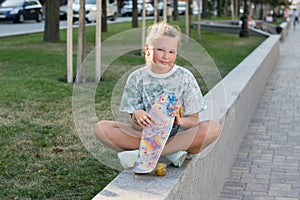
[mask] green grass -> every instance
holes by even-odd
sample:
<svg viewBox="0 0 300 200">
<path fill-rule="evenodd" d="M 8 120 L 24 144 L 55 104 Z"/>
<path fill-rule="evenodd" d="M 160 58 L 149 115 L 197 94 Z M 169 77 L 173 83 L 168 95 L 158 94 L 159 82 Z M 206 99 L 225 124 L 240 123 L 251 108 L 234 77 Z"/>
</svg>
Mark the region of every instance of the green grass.
<svg viewBox="0 0 300 200">
<path fill-rule="evenodd" d="M 119 172 L 102 164 L 97 160 L 86 150 L 77 134 L 72 115 L 72 93 L 73 85 L 61 81 L 66 75 L 66 31 L 61 31 L 62 42 L 56 44 L 42 43 L 43 34 L 36 34 L 0 39 L 0 92 L 0 160 L 0 199 L 90 199 L 108 184 Z M 203 32 L 201 43 L 213 58 L 223 77 L 264 40 L 264 38 L 252 37 L 245 39 L 240 38 L 236 35 L 208 32 Z M 138 52 L 132 52 L 121 57 L 113 63 L 104 74 L 102 83 L 98 85 L 96 101 L 96 111 L 99 119 L 107 119 L 112 118 L 110 107 L 111 92 L 119 78 L 129 69 L 144 62 L 143 57 L 139 56 Z M 109 25 L 109 33 L 103 33 L 103 38 L 107 38 L 126 29 L 130 29 L 130 23 Z M 95 34 L 95 28 L 90 26 L 87 30 L 87 44 L 89 50 L 93 49 Z M 182 65 L 188 65 L 188 61 L 178 60 Z M 78 40 L 75 32 L 74 41 Z M 74 62 L 77 60 L 74 51 Z M 191 35 L 196 35 L 194 30 Z M 183 22 L 179 25 L 183 28 Z"/>
</svg>

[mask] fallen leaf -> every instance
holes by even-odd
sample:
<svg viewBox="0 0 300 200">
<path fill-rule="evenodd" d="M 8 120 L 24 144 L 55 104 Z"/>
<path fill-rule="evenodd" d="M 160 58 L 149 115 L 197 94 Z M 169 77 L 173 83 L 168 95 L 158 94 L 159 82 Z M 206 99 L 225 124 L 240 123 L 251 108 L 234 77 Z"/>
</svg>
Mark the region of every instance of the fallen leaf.
<svg viewBox="0 0 300 200">
<path fill-rule="evenodd" d="M 53 148 L 53 151 L 57 153 L 63 152 L 63 149 L 58 147 L 54 147 L 56 148 Z"/>
<path fill-rule="evenodd" d="M 36 153 L 35 156 L 36 159 L 40 159 L 41 156 L 40 155 Z"/>
</svg>

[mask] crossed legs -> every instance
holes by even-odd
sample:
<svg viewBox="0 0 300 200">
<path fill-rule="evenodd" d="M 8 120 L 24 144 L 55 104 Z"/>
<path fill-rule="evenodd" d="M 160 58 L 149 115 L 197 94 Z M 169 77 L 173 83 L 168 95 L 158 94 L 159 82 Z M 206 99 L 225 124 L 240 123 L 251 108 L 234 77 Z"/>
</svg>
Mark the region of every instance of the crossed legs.
<svg viewBox="0 0 300 200">
<path fill-rule="evenodd" d="M 199 123 L 198 126 L 196 126 L 181 132 L 174 136 L 169 138 L 163 151 L 161 155 L 166 155 L 181 150 L 185 150 L 192 154 L 198 153 L 210 144 L 218 137 L 221 132 L 222 128 L 220 124 L 213 120 L 208 120 Z M 138 149 L 142 132 L 125 124 L 113 121 L 101 121 L 96 124 L 95 129 L 95 134 L 96 138 L 100 140 L 103 144 L 116 151 L 133 150 Z"/>
</svg>

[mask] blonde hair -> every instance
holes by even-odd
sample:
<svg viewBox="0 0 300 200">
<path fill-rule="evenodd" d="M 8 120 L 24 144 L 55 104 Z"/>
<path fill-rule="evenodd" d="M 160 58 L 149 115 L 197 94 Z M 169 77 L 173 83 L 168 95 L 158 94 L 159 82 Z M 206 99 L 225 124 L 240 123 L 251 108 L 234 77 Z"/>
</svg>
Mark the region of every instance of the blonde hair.
<svg viewBox="0 0 300 200">
<path fill-rule="evenodd" d="M 150 26 L 149 27 L 147 31 L 146 44 L 148 47 L 153 45 L 156 40 L 162 36 L 166 36 L 174 38 L 177 38 L 178 42 L 178 48 L 180 47 L 181 39 L 181 31 L 179 27 L 177 26 L 173 26 L 164 21 L 162 22 L 156 23 Z M 149 60 L 147 53 L 146 55 L 145 53 L 145 58 L 148 63 Z"/>
<path fill-rule="evenodd" d="M 149 27 L 147 31 L 146 44 L 151 45 L 152 45 L 154 41 L 158 38 L 162 36 L 166 36 L 176 38 L 178 39 L 178 45 L 180 45 L 181 37 L 181 31 L 179 27 L 177 26 L 173 26 L 165 22 L 160 22 L 149 26 Z"/>
</svg>

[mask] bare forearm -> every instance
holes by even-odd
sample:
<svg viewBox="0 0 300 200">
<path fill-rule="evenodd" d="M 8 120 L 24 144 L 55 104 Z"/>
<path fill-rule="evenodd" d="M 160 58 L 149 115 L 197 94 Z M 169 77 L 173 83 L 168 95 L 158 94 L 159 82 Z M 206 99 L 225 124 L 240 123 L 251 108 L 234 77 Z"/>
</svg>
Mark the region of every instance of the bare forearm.
<svg viewBox="0 0 300 200">
<path fill-rule="evenodd" d="M 175 119 L 174 123 L 185 129 L 190 128 L 197 125 L 199 122 L 198 114 L 194 114 L 189 116 L 184 117 L 176 116 Z"/>
</svg>

